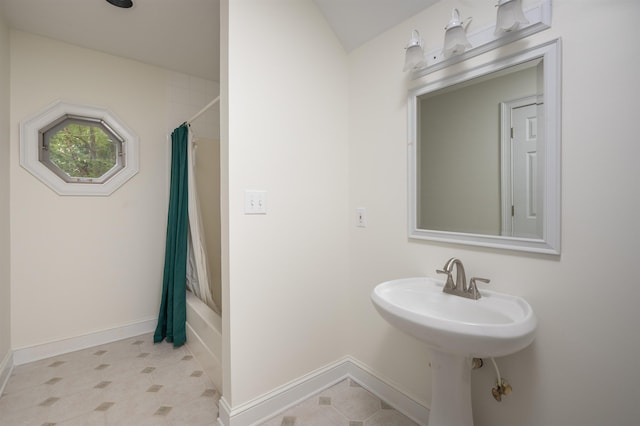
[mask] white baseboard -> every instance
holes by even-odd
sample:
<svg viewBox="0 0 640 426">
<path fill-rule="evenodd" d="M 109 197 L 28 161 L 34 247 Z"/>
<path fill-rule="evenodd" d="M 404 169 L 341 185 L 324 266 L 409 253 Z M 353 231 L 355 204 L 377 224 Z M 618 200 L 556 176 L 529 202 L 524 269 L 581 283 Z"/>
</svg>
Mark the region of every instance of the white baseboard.
<svg viewBox="0 0 640 426">
<path fill-rule="evenodd" d="M 156 329 L 157 318 L 140 321 L 109 329 L 95 332 L 75 337 L 63 339 L 33 346 L 14 349 L 13 354 L 14 365 L 19 365 L 83 349 L 116 341 L 152 332 Z"/>
<path fill-rule="evenodd" d="M 1 396 L 5 388 L 9 378 L 13 369 L 13 353 L 10 349 L 0 363 L 0 396 Z"/>
<path fill-rule="evenodd" d="M 420 425 L 425 425 L 430 411 L 424 406 L 409 397 L 393 386 L 377 377 L 368 367 L 351 357 L 346 357 L 338 361 L 304 376 L 251 401 L 234 408 L 230 407 L 224 396 L 220 400 L 218 424 L 222 426 L 255 426 L 265 421 L 346 378 L 350 378 L 381 399 Z"/>
</svg>

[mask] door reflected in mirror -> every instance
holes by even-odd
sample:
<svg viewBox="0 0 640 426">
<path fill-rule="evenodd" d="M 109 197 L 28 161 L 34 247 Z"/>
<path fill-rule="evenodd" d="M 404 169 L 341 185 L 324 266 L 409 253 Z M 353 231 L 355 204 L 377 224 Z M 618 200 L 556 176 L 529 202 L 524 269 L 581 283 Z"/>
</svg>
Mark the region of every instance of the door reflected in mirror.
<svg viewBox="0 0 640 426">
<path fill-rule="evenodd" d="M 543 119 L 537 120 L 537 109 L 543 102 L 543 61 L 536 59 L 526 63 L 422 95 L 418 97 L 419 185 L 419 203 L 418 227 L 423 229 L 532 238 L 541 238 L 543 218 L 537 208 L 541 203 L 538 179 L 542 174 L 537 171 L 538 159 L 538 143 L 543 143 L 542 138 L 537 139 L 538 125 L 544 126 Z"/>
<path fill-rule="evenodd" d="M 558 40 L 504 59 L 494 61 L 456 76 L 437 81 L 410 91 L 409 102 L 410 139 L 409 143 L 410 237 L 559 254 L 559 195 L 560 191 L 559 124 L 560 99 L 559 44 Z"/>
</svg>

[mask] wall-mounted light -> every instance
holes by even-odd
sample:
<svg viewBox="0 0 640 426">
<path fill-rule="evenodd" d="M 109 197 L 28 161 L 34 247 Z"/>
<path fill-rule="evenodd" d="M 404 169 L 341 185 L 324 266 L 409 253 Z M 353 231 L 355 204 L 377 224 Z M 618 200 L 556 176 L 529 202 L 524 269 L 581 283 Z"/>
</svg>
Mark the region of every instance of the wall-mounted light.
<svg viewBox="0 0 640 426">
<path fill-rule="evenodd" d="M 467 49 L 472 47 L 472 46 L 467 39 L 466 33 L 466 29 L 472 18 L 468 18 L 464 24 L 460 19 L 460 15 L 458 9 L 453 8 L 451 19 L 445 28 L 445 34 L 443 54 L 447 58 L 451 56 L 463 53 Z"/>
<path fill-rule="evenodd" d="M 498 35 L 515 30 L 522 25 L 528 24 L 529 22 L 526 18 L 522 9 L 522 0 L 499 0 L 498 4 L 496 28 L 494 33 Z"/>
<path fill-rule="evenodd" d="M 406 47 L 405 58 L 405 63 L 402 71 L 407 71 L 415 69 L 424 66 L 423 60 L 424 62 L 423 42 L 418 31 L 413 29 L 411 37 Z"/>
<path fill-rule="evenodd" d="M 497 25 L 491 24 L 471 34 L 466 34 L 466 26 L 469 22 L 463 23 L 457 10 L 453 9 L 452 18 L 446 27 L 444 49 L 438 48 L 427 52 L 419 57 L 423 47 L 423 42 L 416 30 L 412 33 L 412 37 L 406 48 L 404 71 L 411 71 L 412 78 L 418 78 L 448 66 L 476 56 L 551 27 L 551 0 L 543 0 L 538 4 L 522 11 L 521 0 L 498 0 Z"/>
</svg>

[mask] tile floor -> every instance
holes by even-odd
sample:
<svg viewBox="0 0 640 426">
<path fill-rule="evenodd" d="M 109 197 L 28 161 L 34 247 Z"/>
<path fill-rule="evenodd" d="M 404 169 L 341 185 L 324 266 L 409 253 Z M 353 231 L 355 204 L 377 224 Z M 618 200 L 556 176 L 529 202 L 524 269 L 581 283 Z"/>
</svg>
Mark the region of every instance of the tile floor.
<svg viewBox="0 0 640 426">
<path fill-rule="evenodd" d="M 153 344 L 151 335 L 144 335 L 15 367 L 0 400 L 0 426 L 212 426 L 217 425 L 219 393 L 186 347 L 174 349 L 170 343 Z M 346 379 L 266 422 L 261 426 L 417 426 L 412 421 L 351 380 Z"/>
<path fill-rule="evenodd" d="M 162 426 L 216 426 L 219 394 L 186 347 L 174 349 L 171 344 L 164 342 L 154 345 L 151 335 L 144 335 L 15 367 L 0 400 L 0 426 L 91 426 L 122 425 L 141 426 L 145 425 Z"/>
<path fill-rule="evenodd" d="M 396 410 L 350 379 L 346 379 L 311 398 L 277 416 L 260 426 L 417 426 L 417 424 Z"/>
</svg>

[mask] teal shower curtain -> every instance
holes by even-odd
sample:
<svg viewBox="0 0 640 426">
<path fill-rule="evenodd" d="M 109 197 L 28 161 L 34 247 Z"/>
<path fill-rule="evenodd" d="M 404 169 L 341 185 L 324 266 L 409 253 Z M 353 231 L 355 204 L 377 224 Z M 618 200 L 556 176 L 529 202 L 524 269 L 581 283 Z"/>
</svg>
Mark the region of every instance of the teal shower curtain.
<svg viewBox="0 0 640 426">
<path fill-rule="evenodd" d="M 186 285 L 188 230 L 188 159 L 187 155 L 188 143 L 188 126 L 184 124 L 174 130 L 171 136 L 172 142 L 171 177 L 164 269 L 162 297 L 156 330 L 154 336 L 154 343 L 160 342 L 165 339 L 176 347 L 183 345 L 186 340 Z"/>
</svg>

